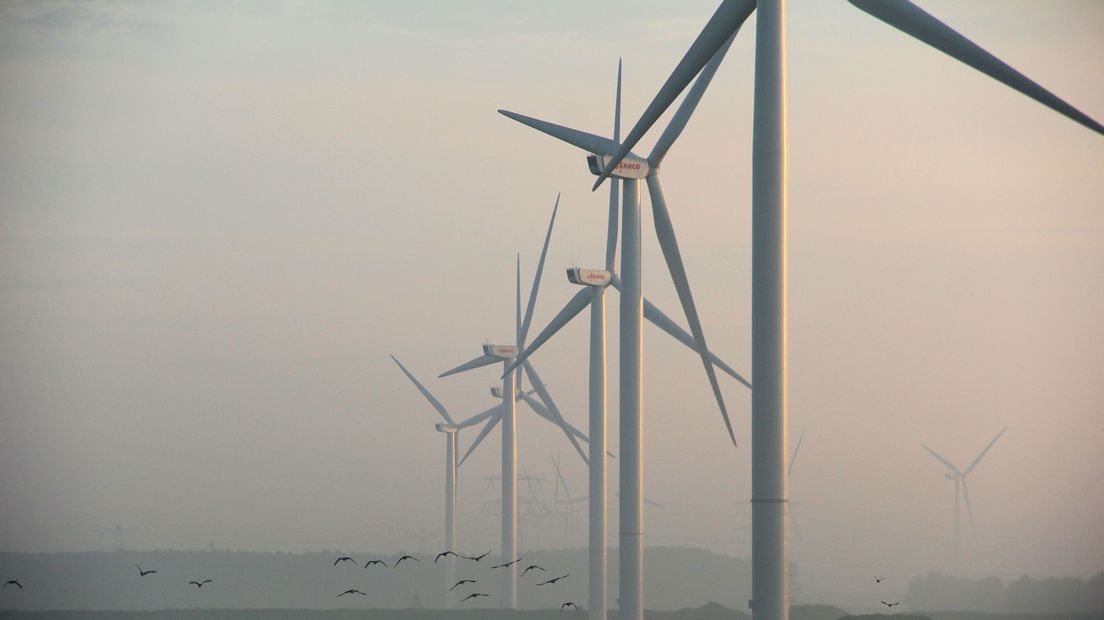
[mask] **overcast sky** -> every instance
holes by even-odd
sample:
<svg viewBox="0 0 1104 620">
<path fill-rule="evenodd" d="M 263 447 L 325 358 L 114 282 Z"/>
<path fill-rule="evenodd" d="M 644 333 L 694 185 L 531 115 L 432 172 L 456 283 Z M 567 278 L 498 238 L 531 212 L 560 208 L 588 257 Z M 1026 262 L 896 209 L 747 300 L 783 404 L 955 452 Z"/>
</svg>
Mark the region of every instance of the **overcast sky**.
<svg viewBox="0 0 1104 620">
<path fill-rule="evenodd" d="M 526 294 L 555 195 L 563 194 L 533 328 L 540 329 L 575 290 L 562 275 L 566 265 L 599 266 L 604 255 L 606 191 L 593 192 L 584 154 L 494 113 L 503 107 L 597 133 L 610 134 L 616 59 L 625 59 L 624 116 L 631 125 L 711 14 L 716 1 L 660 2 L 180 2 L 6 2 L 0 6 L 0 505 L 0 550 L 33 551 L 108 549 L 119 523 L 131 548 L 426 550 L 441 545 L 444 450 L 435 413 L 387 358 L 393 352 L 460 417 L 490 407 L 494 368 L 438 380 L 436 374 L 476 355 L 482 341 L 509 342 L 513 333 L 515 253 L 520 252 Z M 979 543 L 965 545 L 966 570 L 974 575 L 1087 574 L 1104 568 L 1104 450 L 1104 139 L 840 2 L 792 0 L 789 4 L 790 434 L 807 433 L 790 487 L 800 532 L 791 549 L 806 587 L 842 592 L 875 569 L 899 580 L 949 564 L 954 489 L 921 441 L 963 467 L 1007 424 L 1009 430 L 969 479 Z M 711 348 L 750 376 L 750 165 L 754 16 L 743 29 L 690 125 L 663 165 L 665 191 Z M 649 326 L 645 333 L 645 481 L 647 545 L 694 545 L 740 556 L 749 553 L 749 393 L 721 377 L 741 445 L 733 450 L 696 357 Z M 921 5 L 1088 114 L 1104 119 L 1104 4 L 1093 0 L 926 0 Z M 498 472 L 497 431 L 461 469 L 459 541 L 469 551 L 498 546 L 495 492 L 484 479 Z M 580 320 L 533 358 L 568 419 L 586 426 L 585 325 Z M 519 413 L 519 464 L 550 492 L 557 452 L 573 494 L 585 495 L 585 468 L 556 430 L 523 408 Z M 645 294 L 685 325 L 655 241 L 645 200 Z M 523 546 L 585 546 L 585 528 L 526 523 Z M 616 387 L 616 297 L 610 296 L 609 376 Z M 616 391 L 610 394 L 610 449 L 617 453 Z M 616 541 L 616 502 L 611 500 L 611 545 Z"/>
</svg>

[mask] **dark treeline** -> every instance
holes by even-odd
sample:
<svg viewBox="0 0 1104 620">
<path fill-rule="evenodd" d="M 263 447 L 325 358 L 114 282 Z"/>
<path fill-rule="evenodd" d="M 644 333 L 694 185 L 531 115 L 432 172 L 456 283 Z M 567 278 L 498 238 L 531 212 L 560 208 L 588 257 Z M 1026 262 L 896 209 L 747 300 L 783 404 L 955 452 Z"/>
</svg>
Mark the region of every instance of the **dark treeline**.
<svg viewBox="0 0 1104 620">
<path fill-rule="evenodd" d="M 995 577 L 976 579 L 957 578 L 934 572 L 913 579 L 903 600 L 910 609 L 935 610 L 972 610 L 1004 614 L 1013 613 L 1104 612 L 1104 570 L 1088 580 L 1067 577 L 1061 578 L 1034 579 L 1026 575 L 1006 583 Z"/>
<path fill-rule="evenodd" d="M 114 620 L 428 620 L 575 620 L 588 617 L 585 611 L 569 611 L 561 613 L 557 610 L 512 611 L 489 609 L 467 610 L 369 610 L 169 610 L 152 612 L 64 611 L 12 612 L 0 611 L 0 620 Z M 646 620 L 751 620 L 747 613 L 727 608 L 715 602 L 700 607 L 668 611 L 645 611 Z M 846 613 L 842 610 L 831 606 L 813 605 L 791 607 L 791 620 L 836 620 Z M 618 615 L 615 609 L 610 615 L 611 620 L 616 620 Z M 899 616 L 903 620 L 913 619 Z"/>
<path fill-rule="evenodd" d="M 208 551 L 99 552 L 30 554 L 0 553 L 0 575 L 21 580 L 24 590 L 9 588 L 0 593 L 0 609 L 111 610 L 204 609 L 306 609 L 443 608 L 449 603 L 444 562 L 434 565 L 433 554 L 420 553 L 421 562 L 408 561 L 391 569 L 398 556 L 334 551 L 303 553 Z M 745 609 L 750 595 L 750 562 L 745 558 L 733 558 L 698 549 L 657 547 L 648 549 L 646 568 L 647 589 L 645 604 L 649 609 L 668 610 L 697 607 L 716 601 L 731 609 Z M 519 577 L 519 606 L 528 609 L 556 609 L 569 600 L 585 607 L 587 596 L 587 551 L 583 549 L 524 552 L 522 565 L 539 564 L 548 570 Z M 476 600 L 480 607 L 497 606 L 501 572 L 489 568 L 499 561 L 492 555 L 477 563 L 466 560 L 457 561 L 457 578 L 477 579 L 479 583 L 458 588 L 457 593 L 482 592 L 492 596 Z M 609 563 L 610 603 L 615 606 L 618 578 L 617 552 L 612 550 Z M 536 582 L 567 573 L 572 575 L 556 585 L 537 587 Z M 339 555 L 351 555 L 359 564 L 332 564 Z M 390 567 L 362 566 L 369 559 L 383 559 Z M 212 578 L 213 582 L 198 590 L 187 582 Z M 352 595 L 337 598 L 338 594 L 353 587 L 368 596 Z M 158 573 L 140 578 L 135 564 Z"/>
</svg>

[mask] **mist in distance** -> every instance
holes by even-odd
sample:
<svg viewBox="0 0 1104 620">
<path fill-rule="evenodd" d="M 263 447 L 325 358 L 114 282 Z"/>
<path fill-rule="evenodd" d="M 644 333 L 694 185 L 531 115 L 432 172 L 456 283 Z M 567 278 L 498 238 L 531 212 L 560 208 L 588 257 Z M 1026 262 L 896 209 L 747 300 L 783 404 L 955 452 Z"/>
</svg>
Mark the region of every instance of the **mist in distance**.
<svg viewBox="0 0 1104 620">
<path fill-rule="evenodd" d="M 443 450 L 435 413 L 388 358 L 393 352 L 460 418 L 489 408 L 499 366 L 442 380 L 435 375 L 477 355 L 482 342 L 513 340 L 515 253 L 520 253 L 525 296 L 556 193 L 563 193 L 531 334 L 538 332 L 576 289 L 563 276 L 566 266 L 599 267 L 604 255 L 607 191 L 593 192 L 584 154 L 496 114 L 500 107 L 604 135 L 610 133 L 616 60 L 625 59 L 624 122 L 631 125 L 716 5 L 695 2 L 594 6 L 579 1 L 517 8 L 512 3 L 278 3 L 257 5 L 29 2 L 0 6 L 0 473 L 0 550 L 11 553 L 174 550 L 436 552 L 442 544 Z M 890 576 L 901 595 L 918 575 L 953 572 L 954 484 L 921 443 L 965 468 L 1004 426 L 1009 429 L 968 477 L 977 541 L 963 512 L 962 578 L 1093 577 L 1104 567 L 1103 417 L 1104 317 L 1104 150 L 1099 137 L 871 19 L 846 2 L 789 1 L 790 448 L 806 432 L 791 481 L 791 558 L 802 593 L 838 597 L 868 592 L 873 574 Z M 745 387 L 720 376 L 740 447 L 732 448 L 696 355 L 646 324 L 644 354 L 646 545 L 702 549 L 738 560 L 750 555 L 750 397 Z M 664 188 L 711 350 L 750 377 L 750 168 L 754 15 L 735 42 L 687 129 L 664 163 Z M 1104 117 L 1104 87 L 1085 59 L 1104 58 L 1104 7 L 1096 2 L 926 1 L 928 9 L 1093 117 Z M 469 553 L 498 547 L 498 431 L 459 470 L 458 547 Z M 586 469 L 562 434 L 519 406 L 519 469 L 543 481 L 532 495 L 550 503 L 557 454 L 570 492 L 586 495 Z M 578 319 L 532 358 L 569 422 L 586 428 L 586 326 Z M 576 515 L 522 519 L 521 551 L 585 548 L 584 509 Z M 644 206 L 644 293 L 685 327 Z M 607 298 L 608 382 L 617 386 L 617 294 Z M 616 390 L 610 391 L 609 449 L 617 455 Z M 610 493 L 610 542 L 616 544 L 617 502 Z M 610 461 L 609 489 L 618 489 L 616 461 Z M 461 432 L 461 454 L 478 431 Z"/>
</svg>

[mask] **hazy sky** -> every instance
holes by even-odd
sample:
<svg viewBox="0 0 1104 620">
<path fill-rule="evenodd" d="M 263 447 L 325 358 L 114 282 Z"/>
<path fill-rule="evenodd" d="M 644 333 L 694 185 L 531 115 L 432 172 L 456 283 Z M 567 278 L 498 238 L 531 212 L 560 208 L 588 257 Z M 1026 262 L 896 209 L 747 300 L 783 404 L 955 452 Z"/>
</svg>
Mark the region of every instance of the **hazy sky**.
<svg viewBox="0 0 1104 620">
<path fill-rule="evenodd" d="M 606 191 L 593 192 L 583 154 L 494 113 L 504 107 L 596 133 L 610 133 L 615 63 L 625 59 L 625 121 L 632 124 L 709 16 L 717 2 L 210 2 L 5 2 L 0 11 L 0 550 L 103 550 L 121 523 L 130 548 L 343 549 L 389 551 L 441 545 L 443 441 L 431 426 L 439 419 L 387 357 L 393 352 L 460 417 L 489 407 L 494 368 L 438 381 L 434 375 L 476 355 L 481 342 L 512 337 L 515 253 L 520 251 L 526 292 L 556 192 L 563 198 L 533 327 L 540 329 L 574 291 L 561 270 L 568 265 L 598 266 L 604 253 Z M 801 532 L 791 549 L 807 588 L 842 592 L 875 569 L 902 582 L 923 570 L 949 567 L 953 486 L 920 442 L 965 466 L 1005 424 L 1009 430 L 969 480 L 980 542 L 965 547 L 972 574 L 1086 574 L 1104 568 L 1104 451 L 1104 139 L 878 22 L 843 1 L 791 0 L 789 17 L 790 441 L 808 429 L 790 489 Z M 665 190 L 710 345 L 736 368 L 750 374 L 750 165 L 754 16 L 741 32 L 696 115 L 664 164 Z M 647 541 L 749 553 L 749 395 L 739 384 L 721 378 L 741 445 L 732 449 L 696 357 L 649 326 L 645 333 L 645 468 Z M 925 0 L 923 6 L 1090 115 L 1104 119 L 1104 4 L 1093 0 Z M 461 470 L 459 541 L 470 551 L 497 546 L 497 521 L 484 504 L 497 496 L 483 479 L 498 472 L 497 431 Z M 585 325 L 580 320 L 534 359 L 569 420 L 586 426 Z M 549 489 L 557 451 L 574 494 L 585 494 L 585 469 L 558 432 L 523 408 L 519 414 L 519 463 Z M 645 200 L 645 294 L 685 325 L 654 238 Z M 528 546 L 585 545 L 581 524 L 570 537 L 546 522 L 526 525 Z M 616 296 L 610 296 L 610 383 L 616 385 Z M 617 453 L 616 392 L 610 397 L 610 448 Z"/>
</svg>

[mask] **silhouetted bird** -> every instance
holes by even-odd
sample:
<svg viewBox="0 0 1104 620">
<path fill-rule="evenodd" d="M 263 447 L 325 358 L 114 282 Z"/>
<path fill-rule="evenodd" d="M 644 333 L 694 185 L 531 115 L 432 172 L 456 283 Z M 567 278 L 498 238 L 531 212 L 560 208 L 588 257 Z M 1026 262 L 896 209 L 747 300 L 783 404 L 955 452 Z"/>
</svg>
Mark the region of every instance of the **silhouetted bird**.
<svg viewBox="0 0 1104 620">
<path fill-rule="evenodd" d="M 338 597 L 345 596 L 343 595 L 350 594 L 358 594 L 362 595 L 367 596 L 366 593 L 363 592 L 356 589 L 350 589 L 345 591 L 338 595 L 336 596 Z"/>
<path fill-rule="evenodd" d="M 880 602 L 888 607 L 892 607 L 896 606 L 900 604 L 900 602 L 892 602 L 894 603 L 887 602 L 883 600 L 883 601 Z"/>
<path fill-rule="evenodd" d="M 545 569 L 537 565 L 530 565 L 523 570 L 522 575 L 523 576 L 528 572 L 531 570 L 537 569 L 535 570 L 545 571 Z"/>
<path fill-rule="evenodd" d="M 480 561 L 490 553 L 490 551 L 488 551 L 483 554 L 479 556 L 474 557 L 468 556 L 459 556 L 469 560 Z"/>
<path fill-rule="evenodd" d="M 411 560 L 416 561 L 420 561 L 419 559 L 413 556 L 408 555 L 404 555 L 397 560 L 394 566 L 395 567 L 396 567 L 404 560 L 410 559 Z"/>
<path fill-rule="evenodd" d="M 560 613 L 561 612 L 562 613 L 567 607 L 571 607 L 575 609 L 578 609 L 577 605 L 573 602 L 565 602 L 565 603 L 561 605 Z"/>
<path fill-rule="evenodd" d="M 878 583 L 882 583 L 880 582 L 884 580 L 884 578 L 880 578 L 876 576 L 874 576 L 875 582 Z"/>
<path fill-rule="evenodd" d="M 154 574 L 158 571 L 154 570 L 148 570 L 144 571 L 139 565 L 135 564 L 135 565 L 138 569 L 141 578 L 142 577 L 143 577 L 150 574 Z"/>
<path fill-rule="evenodd" d="M 461 602 L 464 602 L 470 599 L 476 598 L 479 597 L 486 597 L 490 596 L 488 594 L 478 593 L 473 593 L 464 598 Z"/>
<path fill-rule="evenodd" d="M 459 581 L 448 591 L 450 591 L 454 590 L 457 587 L 464 584 L 469 583 L 476 583 L 477 581 L 478 580 L 463 579 Z"/>
<path fill-rule="evenodd" d="M 502 564 L 496 565 L 491 567 L 492 569 L 499 568 L 508 567 L 513 565 L 521 561 L 523 559 L 521 558 L 516 559 L 516 560 Z"/>
<path fill-rule="evenodd" d="M 189 581 L 189 584 L 195 585 L 198 588 L 202 588 L 204 584 L 210 583 L 213 581 L 210 579 L 206 579 L 202 581 Z"/>
<path fill-rule="evenodd" d="M 355 566 L 356 564 L 355 560 L 348 556 L 343 556 L 338 558 L 334 561 L 333 566 L 336 566 L 338 563 L 346 561 L 352 562 Z"/>
<path fill-rule="evenodd" d="M 384 561 L 378 560 L 377 560 L 369 560 L 364 564 L 364 568 L 366 568 L 371 565 L 381 565 L 385 567 L 389 566 Z"/>
<path fill-rule="evenodd" d="M 12 579 L 5 582 L 4 587 L 6 587 L 9 585 L 14 585 L 18 587 L 19 589 L 23 589 L 23 587 L 19 581 L 14 579 Z"/>
<path fill-rule="evenodd" d="M 561 576 L 542 582 L 535 584 L 538 586 L 550 584 L 554 584 L 560 580 L 564 579 L 570 575 L 566 574 Z"/>
<path fill-rule="evenodd" d="M 443 557 L 454 556 L 458 557 L 457 554 L 452 551 L 447 551 L 438 553 L 434 561 L 436 565 L 437 561 Z"/>
</svg>

